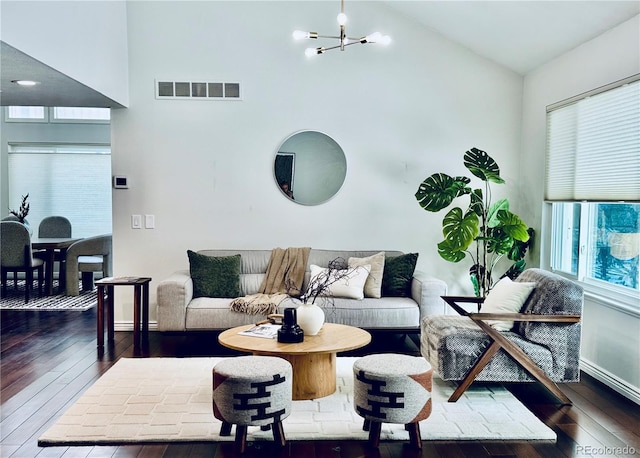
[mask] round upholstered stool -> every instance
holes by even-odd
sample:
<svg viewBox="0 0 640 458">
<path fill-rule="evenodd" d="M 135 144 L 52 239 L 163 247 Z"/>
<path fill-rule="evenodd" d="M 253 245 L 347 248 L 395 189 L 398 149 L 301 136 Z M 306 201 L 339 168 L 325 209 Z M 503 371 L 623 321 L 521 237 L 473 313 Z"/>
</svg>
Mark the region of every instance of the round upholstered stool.
<svg viewBox="0 0 640 458">
<path fill-rule="evenodd" d="M 375 447 L 379 446 L 381 423 L 404 424 L 409 433 L 411 444 L 418 448 L 422 446 L 418 422 L 429 417 L 432 409 L 431 393 L 433 371 L 430 364 L 423 358 L 399 354 L 374 354 L 357 359 L 353 365 L 354 379 L 354 407 L 357 413 L 364 418 L 364 429 L 369 431 L 369 443 Z"/>
<path fill-rule="evenodd" d="M 213 369 L 213 411 L 215 418 L 222 421 L 220 436 L 230 436 L 232 425 L 236 425 L 235 445 L 238 452 L 243 453 L 246 446 L 247 426 L 260 426 L 264 429 L 272 428 L 274 441 L 283 447 L 286 443 L 282 422 L 291 412 L 292 400 L 292 365 L 282 358 L 267 356 L 242 356 L 223 360 L 215 365 Z"/>
</svg>

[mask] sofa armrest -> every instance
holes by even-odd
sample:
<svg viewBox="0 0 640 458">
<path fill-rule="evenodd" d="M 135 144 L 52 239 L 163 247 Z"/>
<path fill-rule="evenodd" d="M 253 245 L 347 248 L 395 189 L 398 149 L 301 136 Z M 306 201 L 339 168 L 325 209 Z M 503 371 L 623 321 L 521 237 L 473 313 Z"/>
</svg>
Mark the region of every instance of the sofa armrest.
<svg viewBox="0 0 640 458">
<path fill-rule="evenodd" d="M 447 285 L 444 281 L 428 275 L 417 270 L 414 274 L 411 286 L 411 290 L 412 298 L 418 303 L 420 310 L 420 315 L 421 321 L 425 316 L 434 315 L 441 315 L 446 314 L 446 305 L 441 296 L 447 295 Z"/>
<path fill-rule="evenodd" d="M 161 281 L 157 287 L 157 325 L 159 331 L 182 331 L 186 330 L 186 309 L 193 297 L 193 282 L 187 270 L 174 272 L 170 277 Z"/>
</svg>

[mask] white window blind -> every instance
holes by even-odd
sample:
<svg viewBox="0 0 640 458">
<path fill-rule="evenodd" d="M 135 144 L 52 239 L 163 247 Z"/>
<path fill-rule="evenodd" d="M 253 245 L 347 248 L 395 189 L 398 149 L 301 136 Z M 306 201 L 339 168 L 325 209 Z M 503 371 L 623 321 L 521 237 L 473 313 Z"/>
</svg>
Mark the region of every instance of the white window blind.
<svg viewBox="0 0 640 458">
<path fill-rule="evenodd" d="M 111 164 L 110 147 L 105 145 L 40 145 L 14 144 L 9 146 L 8 172 L 10 207 L 15 208 L 19 207 L 21 195 L 29 194 L 30 211 L 27 218 L 36 235 L 39 223 L 45 216 L 58 215 L 65 216 L 71 221 L 73 236 L 84 237 L 112 233 Z"/>
<path fill-rule="evenodd" d="M 547 146 L 545 199 L 549 201 L 640 201 L 640 81 L 636 81 L 581 99 L 568 105 L 548 110 L 547 119 Z"/>
</svg>

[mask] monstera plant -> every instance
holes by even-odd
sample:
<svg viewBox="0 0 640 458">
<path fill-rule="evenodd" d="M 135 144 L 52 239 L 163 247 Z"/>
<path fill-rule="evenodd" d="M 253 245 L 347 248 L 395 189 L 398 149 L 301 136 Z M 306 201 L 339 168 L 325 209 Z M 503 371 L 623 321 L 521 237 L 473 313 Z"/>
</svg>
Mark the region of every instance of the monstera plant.
<svg viewBox="0 0 640 458">
<path fill-rule="evenodd" d="M 438 244 L 438 252 L 443 259 L 457 263 L 469 256 L 473 264 L 469 271 L 476 296 L 485 297 L 493 285 L 494 268 L 504 258 L 511 260 L 512 264 L 500 278 L 508 276 L 514 280 L 525 268 L 524 256 L 532 241 L 533 231 L 515 214 L 509 211 L 509 203 L 507 199 L 502 199 L 492 202 L 490 184 L 504 184 L 498 165 L 486 152 L 473 147 L 464 154 L 464 164 L 471 174 L 484 182 L 484 188 L 471 188 L 471 178 L 463 176 L 452 177 L 443 173 L 436 173 L 428 177 L 421 183 L 415 196 L 422 208 L 431 212 L 438 212 L 450 206 L 457 198 L 468 197 L 468 205 L 466 209 L 455 206 L 448 211 L 443 220 L 443 234 L 445 239 Z"/>
</svg>

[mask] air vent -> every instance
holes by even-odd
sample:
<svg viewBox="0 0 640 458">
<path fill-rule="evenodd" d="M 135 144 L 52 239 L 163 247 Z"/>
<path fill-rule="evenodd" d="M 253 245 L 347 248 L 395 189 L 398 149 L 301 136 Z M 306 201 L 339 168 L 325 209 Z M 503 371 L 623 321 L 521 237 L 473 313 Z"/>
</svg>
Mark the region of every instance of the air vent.
<svg viewBox="0 0 640 458">
<path fill-rule="evenodd" d="M 195 81 L 178 81 L 156 80 L 156 99 L 177 99 L 208 100 L 242 100 L 241 87 L 240 82 L 217 82 Z"/>
</svg>

